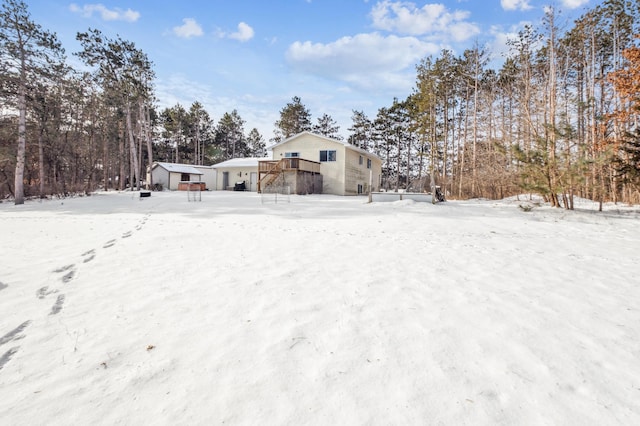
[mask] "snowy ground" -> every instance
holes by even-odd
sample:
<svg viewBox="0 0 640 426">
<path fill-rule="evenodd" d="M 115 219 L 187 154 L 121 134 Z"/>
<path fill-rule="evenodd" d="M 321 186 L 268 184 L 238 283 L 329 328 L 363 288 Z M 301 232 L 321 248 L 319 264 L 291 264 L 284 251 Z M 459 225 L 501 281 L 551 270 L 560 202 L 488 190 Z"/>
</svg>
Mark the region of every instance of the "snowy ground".
<svg viewBox="0 0 640 426">
<path fill-rule="evenodd" d="M 188 202 L 185 193 L 155 193 L 143 200 L 135 194 L 114 192 L 73 199 L 29 202 L 22 206 L 0 203 L 0 423 L 10 425 L 139 424 L 336 424 L 415 425 L 573 424 L 577 425 L 640 424 L 640 209 L 610 205 L 603 214 L 586 202 L 573 212 L 541 206 L 527 213 L 517 206 L 530 203 L 515 200 L 452 202 L 436 205 L 406 201 L 367 204 L 362 197 L 292 196 L 289 203 L 262 203 L 259 194 L 226 192 L 204 193 L 201 203 Z"/>
</svg>

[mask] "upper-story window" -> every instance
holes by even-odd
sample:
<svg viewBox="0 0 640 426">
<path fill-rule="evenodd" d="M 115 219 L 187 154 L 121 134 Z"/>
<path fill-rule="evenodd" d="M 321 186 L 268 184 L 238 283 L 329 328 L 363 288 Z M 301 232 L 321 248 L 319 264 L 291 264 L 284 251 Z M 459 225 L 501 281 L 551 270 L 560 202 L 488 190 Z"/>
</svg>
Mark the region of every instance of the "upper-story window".
<svg viewBox="0 0 640 426">
<path fill-rule="evenodd" d="M 361 154 L 359 157 L 359 165 L 363 165 L 363 157 Z"/>
<path fill-rule="evenodd" d="M 334 150 L 321 150 L 320 153 L 320 162 L 325 162 L 336 161 L 336 151 Z"/>
<path fill-rule="evenodd" d="M 296 158 L 300 157 L 300 156 L 299 152 L 285 152 L 285 158 Z"/>
<path fill-rule="evenodd" d="M 367 168 L 370 169 L 371 169 L 372 165 L 372 163 L 371 159 L 367 159 Z"/>
</svg>

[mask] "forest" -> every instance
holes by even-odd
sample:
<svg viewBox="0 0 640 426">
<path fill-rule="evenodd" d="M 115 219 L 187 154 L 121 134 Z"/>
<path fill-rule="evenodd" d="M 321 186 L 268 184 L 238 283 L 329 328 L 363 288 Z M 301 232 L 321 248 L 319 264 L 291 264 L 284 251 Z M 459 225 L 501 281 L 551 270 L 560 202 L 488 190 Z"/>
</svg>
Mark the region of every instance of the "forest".
<svg viewBox="0 0 640 426">
<path fill-rule="evenodd" d="M 414 90 L 404 98 L 393 98 L 372 117 L 354 109 L 346 141 L 374 153 L 382 159 L 384 189 L 422 191 L 436 184 L 452 199 L 481 198 L 498 199 L 522 193 L 541 194 L 552 206 L 573 209 L 575 196 L 601 202 L 640 203 L 640 54 L 639 39 L 640 5 L 639 1 L 608 0 L 584 13 L 569 26 L 558 24 L 559 10 L 546 8 L 538 26 L 525 26 L 509 44 L 510 50 L 498 69 L 491 69 L 492 52 L 477 43 L 460 54 L 446 49 L 417 63 Z M 139 189 L 145 182 L 147 167 L 155 161 L 210 165 L 231 158 L 266 155 L 266 147 L 302 131 L 310 131 L 341 140 L 345 139 L 334 119 L 325 113 L 313 121 L 311 113 L 297 95 L 282 108 L 269 142 L 234 110 L 215 120 L 196 99 L 187 107 L 181 105 L 160 109 L 155 94 L 153 61 L 131 41 L 108 37 L 96 28 L 76 34 L 82 50 L 71 53 L 87 65 L 83 72 L 68 65 L 67 53 L 55 35 L 31 20 L 27 5 L 21 0 L 3 0 L 0 15 L 0 199 L 22 204 L 26 198 L 88 194 L 98 189 Z"/>
</svg>

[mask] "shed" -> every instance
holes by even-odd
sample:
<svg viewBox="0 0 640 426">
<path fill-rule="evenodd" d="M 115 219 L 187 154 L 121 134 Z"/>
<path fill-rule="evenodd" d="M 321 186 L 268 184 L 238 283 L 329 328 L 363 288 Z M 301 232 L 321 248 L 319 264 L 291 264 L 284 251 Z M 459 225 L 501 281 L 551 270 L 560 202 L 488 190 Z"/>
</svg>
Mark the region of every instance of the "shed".
<svg viewBox="0 0 640 426">
<path fill-rule="evenodd" d="M 160 186 L 165 189 L 174 190 L 179 190 L 179 183 L 188 181 L 193 182 L 203 182 L 206 189 L 210 189 L 215 183 L 215 170 L 210 166 L 194 165 L 160 162 L 154 162 L 147 174 L 147 182 L 153 182 L 154 186 Z"/>
</svg>

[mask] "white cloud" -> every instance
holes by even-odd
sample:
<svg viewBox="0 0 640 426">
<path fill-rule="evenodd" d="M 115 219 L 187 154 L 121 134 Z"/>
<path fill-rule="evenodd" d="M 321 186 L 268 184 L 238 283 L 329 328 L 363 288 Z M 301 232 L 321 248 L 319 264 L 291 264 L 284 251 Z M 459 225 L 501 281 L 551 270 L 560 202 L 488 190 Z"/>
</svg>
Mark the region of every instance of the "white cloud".
<svg viewBox="0 0 640 426">
<path fill-rule="evenodd" d="M 177 36 L 183 38 L 199 37 L 203 35 L 203 31 L 200 25 L 192 18 L 183 18 L 183 25 L 174 27 L 172 32 Z"/>
<path fill-rule="evenodd" d="M 458 42 L 472 37 L 480 32 L 479 28 L 474 24 L 467 21 L 470 15 L 468 11 L 450 11 L 442 4 L 426 4 L 419 9 L 415 3 L 385 0 L 378 3 L 373 7 L 370 15 L 375 28 L 388 31 L 417 36 L 422 35 L 450 35 Z"/>
<path fill-rule="evenodd" d="M 253 28 L 244 22 L 240 22 L 237 27 L 237 31 L 232 33 L 227 33 L 220 29 L 218 29 L 216 35 L 220 38 L 225 38 L 237 40 L 241 42 L 245 42 L 253 38 L 255 34 Z"/>
<path fill-rule="evenodd" d="M 254 34 L 253 28 L 244 22 L 240 22 L 238 25 L 238 31 L 228 35 L 228 38 L 237 40 L 243 42 L 245 42 L 253 38 Z"/>
<path fill-rule="evenodd" d="M 529 10 L 533 7 L 529 4 L 529 0 L 501 0 L 501 5 L 504 10 Z M 572 0 L 575 1 L 583 1 L 581 0 Z"/>
<path fill-rule="evenodd" d="M 343 37 L 334 42 L 328 43 L 296 42 L 290 45 L 286 55 L 288 61 L 295 69 L 323 77 L 344 81 L 356 86 L 370 88 L 383 86 L 410 89 L 415 75 L 414 65 L 425 55 L 438 53 L 440 47 L 432 43 L 425 42 L 413 37 L 383 36 L 377 33 L 361 34 L 351 37 Z"/>
<path fill-rule="evenodd" d="M 567 8 L 568 9 L 575 9 L 580 7 L 589 3 L 589 0 L 561 0 L 561 5 Z"/>
<path fill-rule="evenodd" d="M 86 4 L 82 6 L 73 3 L 68 7 L 72 12 L 81 14 L 84 17 L 92 17 L 94 13 L 98 13 L 103 20 L 108 21 L 120 21 L 135 22 L 140 18 L 140 13 L 131 9 L 123 10 L 118 8 L 110 9 L 101 4 Z"/>
</svg>

